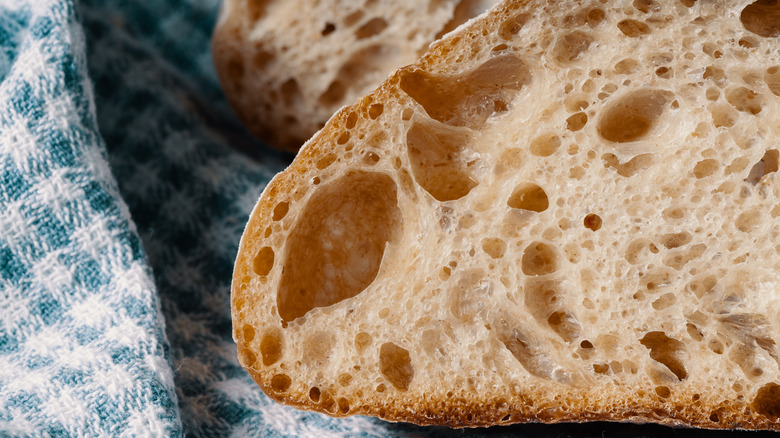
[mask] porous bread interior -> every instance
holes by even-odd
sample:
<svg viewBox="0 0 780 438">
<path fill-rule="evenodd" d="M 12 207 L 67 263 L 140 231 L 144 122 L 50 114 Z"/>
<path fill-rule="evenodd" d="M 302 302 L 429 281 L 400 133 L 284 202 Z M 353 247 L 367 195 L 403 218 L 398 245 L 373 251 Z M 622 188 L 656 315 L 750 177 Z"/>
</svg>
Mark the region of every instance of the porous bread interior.
<svg viewBox="0 0 780 438">
<path fill-rule="evenodd" d="M 557 2 L 508 2 L 434 45 L 419 62 L 397 72 L 377 90 L 340 112 L 303 149 L 290 168 L 272 180 L 255 208 L 242 239 L 234 273 L 232 308 L 239 360 L 268 395 L 281 402 L 334 415 L 367 414 L 395 421 L 466 426 L 533 421 L 617 420 L 724 428 L 780 429 L 780 374 L 776 341 L 780 336 L 780 182 L 777 171 L 780 139 L 780 5 L 772 1 L 671 1 L 649 0 Z"/>
<path fill-rule="evenodd" d="M 250 131 L 271 146 L 295 151 L 321 127 L 335 111 L 375 88 L 396 68 L 414 62 L 432 41 L 494 5 L 499 0 L 318 0 L 313 2 L 280 0 L 224 0 L 213 41 L 213 55 L 222 86 L 232 106 Z"/>
</svg>

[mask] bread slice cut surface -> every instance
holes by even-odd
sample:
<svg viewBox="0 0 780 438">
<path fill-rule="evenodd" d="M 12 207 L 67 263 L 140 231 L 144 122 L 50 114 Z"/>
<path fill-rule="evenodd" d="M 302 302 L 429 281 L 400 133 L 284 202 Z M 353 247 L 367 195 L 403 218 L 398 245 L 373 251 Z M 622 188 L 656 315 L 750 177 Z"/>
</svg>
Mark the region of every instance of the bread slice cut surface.
<svg viewBox="0 0 780 438">
<path fill-rule="evenodd" d="M 339 416 L 374 415 L 388 420 L 465 427 L 513 423 L 605 420 L 703 427 L 780 430 L 780 176 L 780 4 L 775 1 L 516 1 L 506 2 L 434 44 L 418 62 L 397 71 L 377 89 L 339 112 L 306 144 L 290 167 L 271 181 L 258 202 L 241 241 L 233 277 L 232 312 L 240 362 L 269 396 L 282 403 Z"/>
</svg>

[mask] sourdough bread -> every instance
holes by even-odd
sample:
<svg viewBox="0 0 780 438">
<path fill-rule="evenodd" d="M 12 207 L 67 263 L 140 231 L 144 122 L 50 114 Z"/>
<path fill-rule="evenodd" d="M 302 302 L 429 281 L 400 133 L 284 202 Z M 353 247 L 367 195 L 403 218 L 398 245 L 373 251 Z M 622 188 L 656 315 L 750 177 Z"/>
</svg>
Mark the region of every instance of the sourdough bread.
<svg viewBox="0 0 780 438">
<path fill-rule="evenodd" d="M 225 0 L 213 38 L 213 58 L 225 93 L 232 106 L 247 128 L 258 138 L 275 147 L 295 151 L 324 124 L 336 110 L 354 101 L 381 83 L 396 68 L 414 62 L 432 41 L 495 4 L 498 0 L 321 0 L 313 2 L 281 0 Z"/>
<path fill-rule="evenodd" d="M 302 149 L 292 165 L 269 183 L 252 214 L 240 244 L 232 285 L 232 312 L 240 362 L 269 396 L 283 403 L 336 416 L 363 414 L 391 420 L 462 427 L 535 421 L 550 422 L 604 420 L 720 428 L 780 429 L 780 373 L 777 341 L 780 336 L 780 36 L 780 4 L 774 0 L 688 1 L 641 0 L 556 2 L 515 0 L 506 2 L 434 44 L 418 62 L 396 72 L 376 90 L 340 111 Z"/>
</svg>

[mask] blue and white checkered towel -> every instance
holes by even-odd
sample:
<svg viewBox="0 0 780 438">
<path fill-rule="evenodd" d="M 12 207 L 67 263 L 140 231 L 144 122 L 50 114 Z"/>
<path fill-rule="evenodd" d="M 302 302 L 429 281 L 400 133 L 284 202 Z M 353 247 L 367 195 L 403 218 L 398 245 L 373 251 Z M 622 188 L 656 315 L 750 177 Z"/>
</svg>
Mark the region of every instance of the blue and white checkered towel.
<svg viewBox="0 0 780 438">
<path fill-rule="evenodd" d="M 265 183 L 290 160 L 253 142 L 242 132 L 220 93 L 209 52 L 209 39 L 220 0 L 0 0 L 0 436 L 416 436 L 469 435 L 443 428 L 421 428 L 365 418 L 334 419 L 281 406 L 269 401 L 238 364 L 230 332 L 229 287 L 233 260 L 244 223 Z M 491 436 L 557 436 L 572 433 L 599 436 L 606 426 L 559 428 L 538 425 L 480 431 Z M 628 425 L 608 430 L 634 433 Z"/>
</svg>

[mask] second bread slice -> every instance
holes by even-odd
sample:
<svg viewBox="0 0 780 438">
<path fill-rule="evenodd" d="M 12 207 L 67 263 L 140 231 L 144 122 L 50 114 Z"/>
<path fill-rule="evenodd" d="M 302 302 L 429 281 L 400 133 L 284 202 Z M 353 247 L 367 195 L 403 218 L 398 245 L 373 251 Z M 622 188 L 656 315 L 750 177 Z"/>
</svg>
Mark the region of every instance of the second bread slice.
<svg viewBox="0 0 780 438">
<path fill-rule="evenodd" d="M 382 82 L 393 70 L 416 60 L 432 41 L 498 2 L 494 0 L 334 0 L 303 1 L 295 0 L 225 0 L 213 40 L 213 57 L 225 94 L 242 121 L 253 134 L 273 147 L 295 151 L 328 120 L 337 109 L 352 102 Z"/>
</svg>

